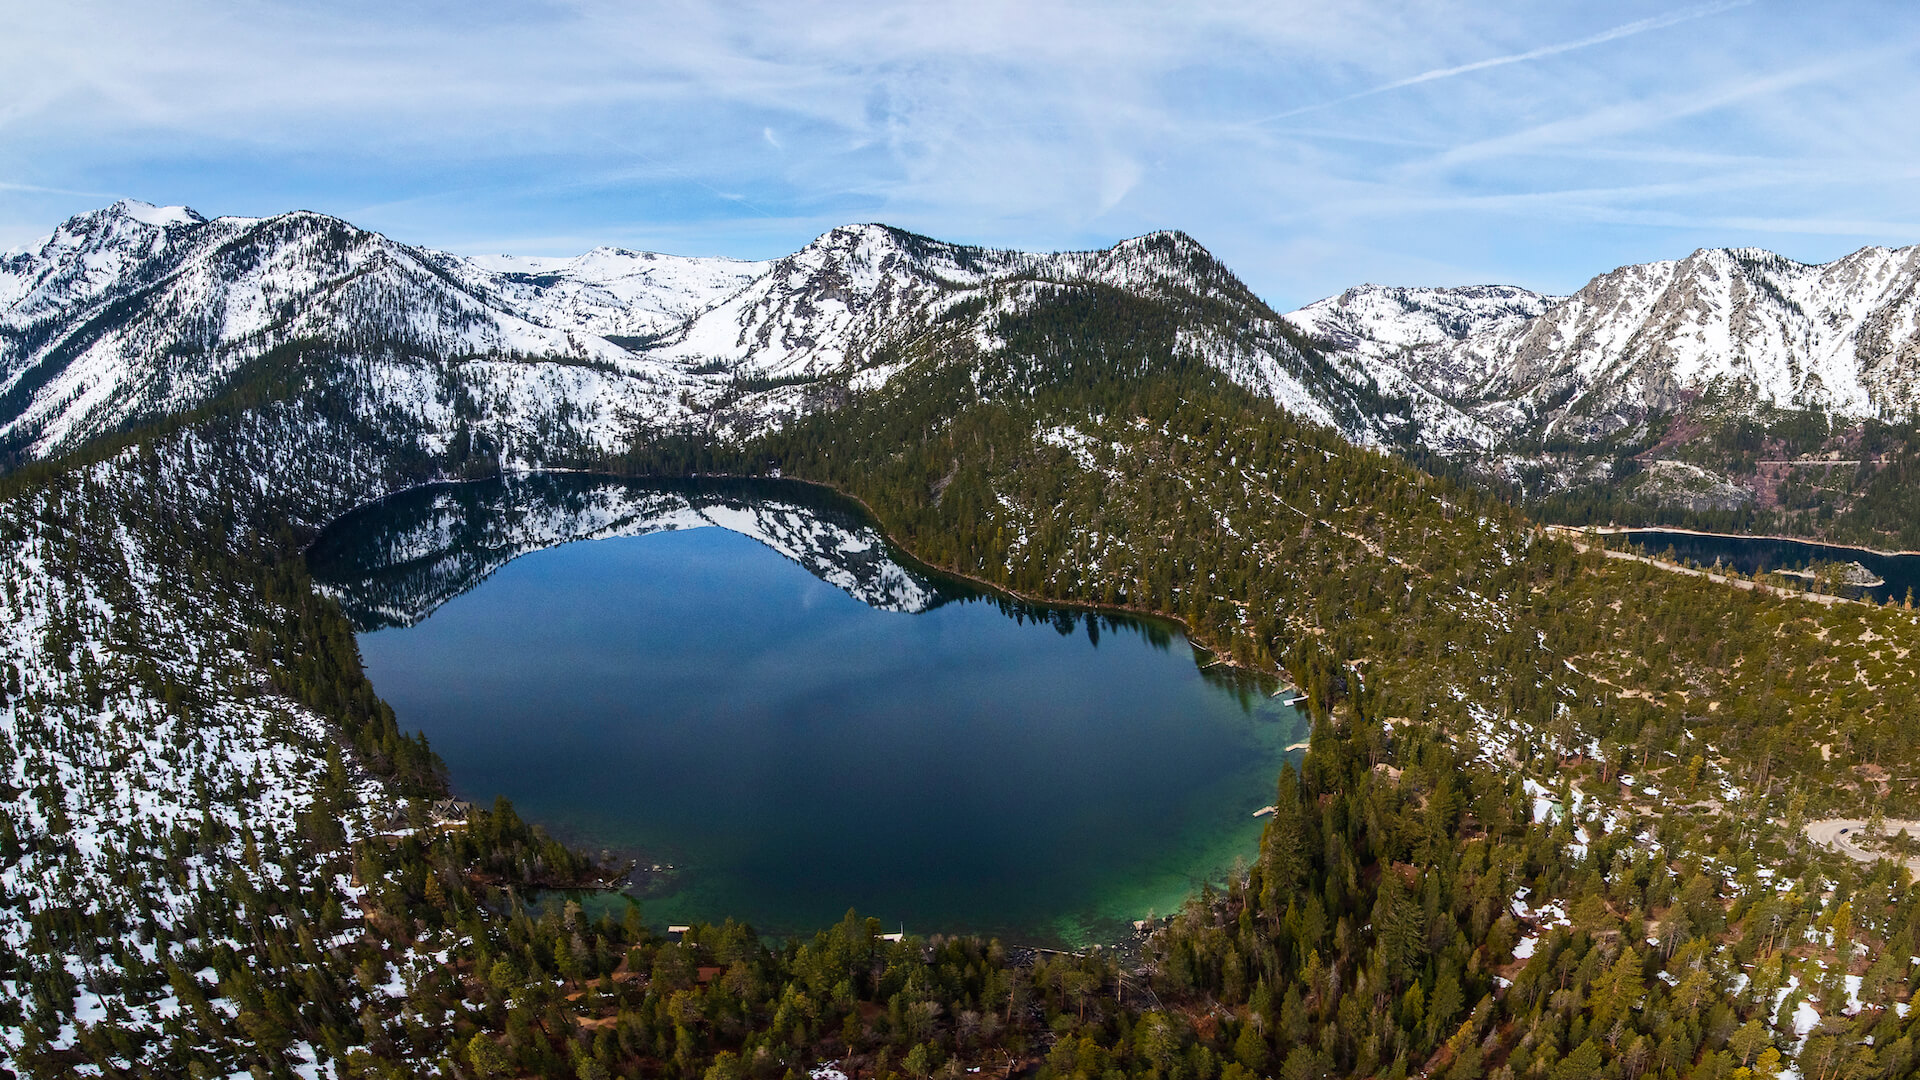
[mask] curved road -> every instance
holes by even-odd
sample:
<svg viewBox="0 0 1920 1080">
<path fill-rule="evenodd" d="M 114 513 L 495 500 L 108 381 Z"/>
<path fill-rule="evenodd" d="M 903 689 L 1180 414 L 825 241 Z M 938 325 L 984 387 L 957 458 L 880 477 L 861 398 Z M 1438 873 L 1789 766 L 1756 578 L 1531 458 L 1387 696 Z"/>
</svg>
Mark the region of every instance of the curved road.
<svg viewBox="0 0 1920 1080">
<path fill-rule="evenodd" d="M 1807 823 L 1805 834 L 1815 843 L 1829 848 L 1859 862 L 1869 863 L 1882 859 L 1897 861 L 1891 853 L 1867 850 L 1858 843 L 1864 836 L 1867 822 L 1859 819 L 1823 819 Z M 1891 836 L 1903 829 L 1920 841 L 1920 822 L 1893 820 L 1884 822 L 1886 836 Z M 1920 856 L 1905 860 L 1909 869 L 1920 881 Z"/>
</svg>

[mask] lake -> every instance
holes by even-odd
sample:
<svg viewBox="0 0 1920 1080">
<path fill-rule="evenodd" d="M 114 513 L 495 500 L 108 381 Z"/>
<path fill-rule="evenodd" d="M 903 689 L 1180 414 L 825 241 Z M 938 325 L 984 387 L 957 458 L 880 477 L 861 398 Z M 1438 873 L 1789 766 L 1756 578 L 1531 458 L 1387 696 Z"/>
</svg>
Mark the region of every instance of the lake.
<svg viewBox="0 0 1920 1080">
<path fill-rule="evenodd" d="M 1842 589 L 1845 594 L 1881 602 L 1889 598 L 1901 603 L 1911 589 L 1920 594 L 1920 555 L 1881 554 L 1865 549 L 1794 540 L 1721 534 L 1707 534 L 1658 529 L 1631 529 L 1622 535 L 1651 554 L 1658 554 L 1670 547 L 1679 558 L 1710 567 L 1717 561 L 1750 575 L 1758 571 L 1801 570 L 1816 562 L 1857 562 L 1884 581 L 1880 586 Z"/>
<path fill-rule="evenodd" d="M 1205 880 L 1222 880 L 1237 858 L 1252 859 L 1286 746 L 1307 737 L 1307 721 L 1269 681 L 1207 663 L 1172 624 L 1024 604 L 927 570 L 893 549 L 852 503 L 794 482 L 626 482 L 571 475 L 541 475 L 411 490 L 342 518 L 309 551 L 313 574 L 354 619 L 369 678 L 409 730 L 423 731 L 447 764 L 456 795 L 483 804 L 504 793 L 522 814 L 572 843 L 661 866 L 636 878 L 645 914 L 655 924 L 739 918 L 778 936 L 833 923 L 850 907 L 915 933 L 974 931 L 1042 945 L 1119 940 L 1133 919 L 1172 911 Z"/>
</svg>

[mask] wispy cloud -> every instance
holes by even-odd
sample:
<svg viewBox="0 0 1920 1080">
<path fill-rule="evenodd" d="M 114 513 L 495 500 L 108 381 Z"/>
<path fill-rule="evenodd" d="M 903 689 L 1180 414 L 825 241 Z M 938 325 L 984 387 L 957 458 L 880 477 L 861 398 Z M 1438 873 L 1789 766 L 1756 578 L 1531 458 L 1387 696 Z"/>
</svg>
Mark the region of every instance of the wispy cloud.
<svg viewBox="0 0 1920 1080">
<path fill-rule="evenodd" d="M 450 10 L 408 5 L 100 1 L 16 6 L 0 45 L 1 236 L 44 231 L 60 217 L 122 193 L 219 212 L 259 213 L 297 206 L 339 212 L 403 238 L 459 249 L 560 251 L 602 242 L 764 258 L 845 220 L 884 220 L 956 239 L 1045 248 L 1099 244 L 1156 227 L 1188 228 L 1279 304 L 1308 300 L 1359 280 L 1470 272 L 1560 290 L 1624 257 L 1655 258 L 1707 243 L 1790 245 L 1796 258 L 1831 256 L 1847 227 L 1906 221 L 1920 142 L 1920 71 L 1904 43 L 1920 41 L 1920 10 L 1886 5 L 1870 19 L 1841 19 L 1813 6 L 1730 0 L 1673 7 L 1655 0 L 1624 0 L 1603 26 L 1590 9 L 1522 0 L 1328 3 L 1207 0 L 1175 6 L 1136 0 L 887 0 L 856 6 L 750 2 L 566 0 L 536 6 L 484 0 Z"/>
<path fill-rule="evenodd" d="M 1908 57 L 1920 50 L 1920 42 L 1902 42 L 1894 45 L 1831 57 L 1788 69 L 1735 79 L 1726 83 L 1621 102 L 1458 146 L 1424 163 L 1430 167 L 1445 168 L 1477 161 L 1569 147 L 1591 147 L 1606 139 L 1634 133 L 1654 125 L 1671 125 L 1747 102 L 1870 71 L 1891 59 Z"/>
<path fill-rule="evenodd" d="M 1548 58 L 1608 43 L 1639 34 L 1670 27 L 1752 4 L 1755 0 L 1717 0 L 1622 24 L 1587 36 L 1532 48 L 1522 51 L 1428 70 L 1321 102 L 1305 105 L 1262 118 L 1255 123 L 1268 123 L 1325 109 L 1406 88 L 1481 71 Z"/>
</svg>

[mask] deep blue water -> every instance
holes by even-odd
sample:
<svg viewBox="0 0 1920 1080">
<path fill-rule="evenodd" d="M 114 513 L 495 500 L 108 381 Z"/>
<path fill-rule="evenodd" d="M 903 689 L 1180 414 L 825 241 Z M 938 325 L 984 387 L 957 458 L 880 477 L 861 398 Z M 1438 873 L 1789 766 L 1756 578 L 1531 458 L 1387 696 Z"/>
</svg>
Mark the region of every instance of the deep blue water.
<svg viewBox="0 0 1920 1080">
<path fill-rule="evenodd" d="M 1287 744 L 1306 737 L 1306 719 L 1259 686 L 1201 670 L 1176 627 L 1002 602 L 932 575 L 944 602 L 922 612 L 876 610 L 747 535 L 710 527 L 562 544 L 515 558 L 411 627 L 362 632 L 359 642 L 371 680 L 408 729 L 423 731 L 448 765 L 456 794 L 483 804 L 504 793 L 524 816 L 574 842 L 676 867 L 648 885 L 642 908 L 654 923 L 739 918 L 779 935 L 835 922 L 850 906 L 915 932 L 984 931 L 1023 941 L 1077 943 L 1116 937 L 1127 920 L 1173 910 L 1196 886 L 1255 854 L 1261 823 L 1250 812 L 1269 802 Z M 377 531 L 379 506 L 329 543 L 333 561 L 350 564 L 355 532 Z"/>
<path fill-rule="evenodd" d="M 1801 541 L 1731 535 L 1690 533 L 1657 529 L 1636 529 L 1626 532 L 1627 539 L 1656 555 L 1671 547 L 1678 557 L 1710 567 L 1716 560 L 1748 574 L 1763 570 L 1770 571 L 1806 569 L 1813 562 L 1857 562 L 1884 580 L 1884 585 L 1850 591 L 1851 595 L 1865 596 L 1877 602 L 1886 600 L 1903 601 L 1911 589 L 1920 595 L 1920 555 L 1885 555 L 1863 549 Z"/>
</svg>

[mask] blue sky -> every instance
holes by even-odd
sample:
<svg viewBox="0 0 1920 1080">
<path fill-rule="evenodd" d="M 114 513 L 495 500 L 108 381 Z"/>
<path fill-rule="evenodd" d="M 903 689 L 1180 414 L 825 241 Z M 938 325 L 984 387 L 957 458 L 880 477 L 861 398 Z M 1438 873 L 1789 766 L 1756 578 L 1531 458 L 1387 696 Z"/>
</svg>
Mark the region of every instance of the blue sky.
<svg viewBox="0 0 1920 1080">
<path fill-rule="evenodd" d="M 1920 243 L 1920 5 L 1897 3 L 1192 3 L 737 4 L 671 3 L 152 2 L 0 0 L 0 250 L 31 241 L 66 216 L 125 195 L 233 215 L 315 208 L 402 239 L 463 252 L 575 253 L 597 244 L 761 258 L 788 252 L 836 223 L 878 220 L 955 240 L 1034 249 L 1099 246 L 1158 227 L 1187 229 L 1283 310 L 1366 280 L 1410 285 L 1506 282 L 1562 292 L 1617 264 L 1680 256 L 1700 246 L 1752 245 L 1819 262 L 1865 245 Z"/>
</svg>

